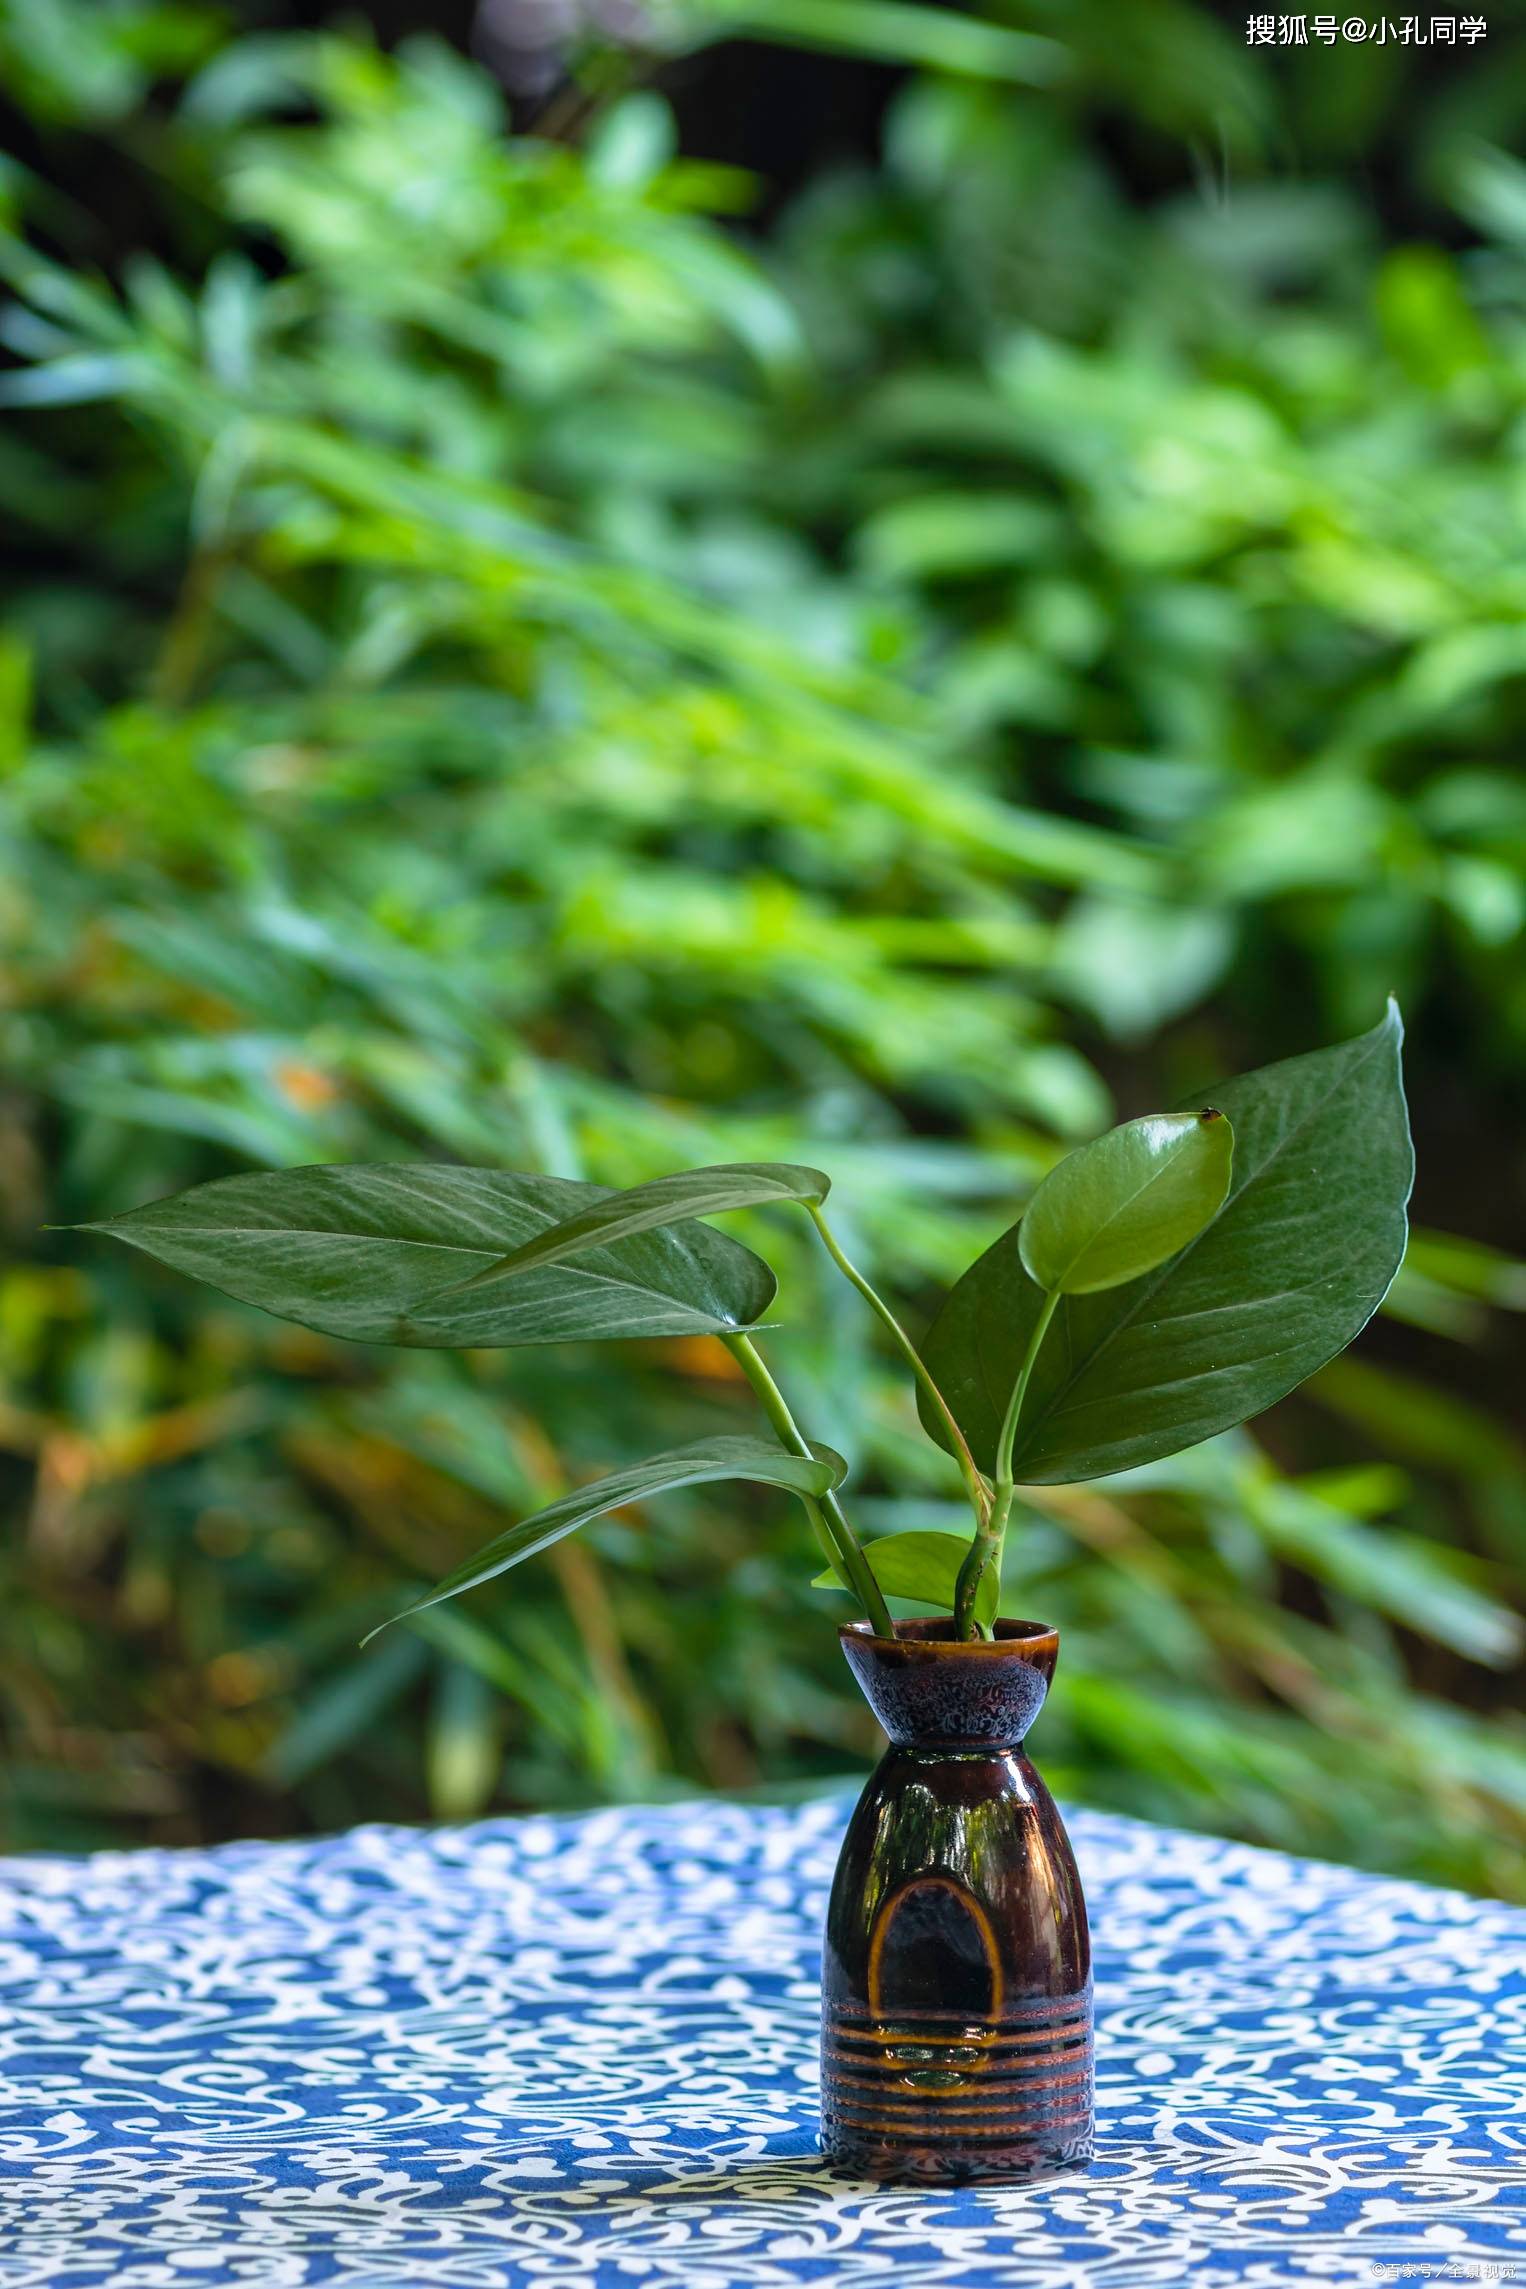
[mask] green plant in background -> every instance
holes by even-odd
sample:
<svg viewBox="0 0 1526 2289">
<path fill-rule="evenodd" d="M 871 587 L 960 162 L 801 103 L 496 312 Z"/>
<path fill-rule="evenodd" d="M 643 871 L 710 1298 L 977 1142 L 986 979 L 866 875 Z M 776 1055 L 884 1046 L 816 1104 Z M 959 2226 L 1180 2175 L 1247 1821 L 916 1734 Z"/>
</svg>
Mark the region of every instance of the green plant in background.
<svg viewBox="0 0 1526 2289">
<path fill-rule="evenodd" d="M 1405 988 L 1430 1187 L 1478 1236 L 1415 1233 L 1377 1340 L 1319 1373 L 1265 1424 L 1078 1486 L 1019 1459 L 1008 1566 L 1066 1633 L 1065 1687 L 1048 1717 L 1060 1785 L 1095 1802 L 1496 1890 L 1522 1887 L 1526 1744 L 1510 1708 L 1526 1530 L 1500 1316 L 1526 1301 L 1502 1211 L 1520 1029 L 1521 701 L 1507 476 L 1523 433 L 1512 162 L 1479 149 L 1505 115 L 1437 100 L 1405 145 L 1467 216 L 1468 245 L 1384 247 L 1350 198 L 1255 180 L 1277 105 L 1256 62 L 1198 11 L 1035 10 L 1066 62 L 1063 102 L 979 82 L 1017 53 L 918 51 L 875 165 L 818 181 L 748 248 L 737 174 L 678 158 L 665 103 L 606 74 L 576 145 L 507 134 L 494 88 L 438 46 L 244 39 L 199 9 L 82 9 L 62 60 L 38 9 L 0 14 L 6 71 L 32 122 L 8 169 L 1 493 L 18 577 L 0 667 L 0 1496 L 0 1785 L 10 1839 L 48 1845 L 312 1826 L 680 1788 L 819 1784 L 870 1747 L 806 1585 L 811 1532 L 797 1504 L 698 1482 L 598 1519 L 531 1569 L 354 1653 L 400 1598 L 622 1454 L 749 1434 L 741 1369 L 708 1335 L 651 1337 L 595 1384 L 578 1352 L 365 1350 L 36 1241 L 36 1229 L 257 1166 L 422 1162 L 520 1168 L 624 1191 L 686 1162 L 829 1166 L 842 1245 L 911 1325 L 1073 1145 L 1209 1076 L 1360 1027 L 1391 983 Z M 892 1354 L 799 1220 L 767 1229 L 794 1312 L 776 1347 L 810 1428 L 850 1456 L 864 1546 L 970 1527 Z M 1128 203 L 1100 157 L 1095 117 L 1150 170 L 1182 134 L 1231 154 L 1235 197 Z M 933 39 L 950 14 L 844 4 L 833 37 Z"/>
<path fill-rule="evenodd" d="M 837 1583 L 850 1591 L 880 1636 L 895 1635 L 886 1592 L 951 1610 L 955 1637 L 991 1636 L 1016 1475 L 1063 1483 L 1161 1459 L 1243 1422 L 1330 1360 L 1371 1317 L 1400 1267 L 1413 1165 L 1399 1069 L 1400 1022 L 1396 1007 L 1370 1036 L 1251 1076 L 1228 1089 L 1243 1142 L 1234 1182 L 1234 1129 L 1221 1106 L 1135 1120 L 1072 1152 L 1039 1185 L 1024 1216 L 966 1275 L 934 1326 L 928 1366 L 888 1306 L 845 1256 L 823 1213 L 830 1180 L 816 1170 L 779 1164 L 705 1167 L 616 1192 L 501 1171 L 452 1167 L 316 1168 L 224 1179 L 90 1226 L 317 1333 L 418 1348 L 475 1349 L 582 1339 L 718 1334 L 742 1366 L 779 1443 L 729 1437 L 691 1443 L 600 1480 L 513 1524 L 406 1610 L 414 1615 L 495 1578 L 582 1525 L 634 1500 L 705 1480 L 744 1479 L 787 1487 L 800 1497 Z M 768 1265 L 695 1218 L 783 1201 L 806 1206 L 831 1258 L 888 1329 L 914 1375 L 926 1427 L 958 1460 L 974 1518 L 967 1554 L 950 1536 L 911 1532 L 862 1545 L 837 1497 L 847 1464 L 805 1437 L 750 1334 L 778 1290 Z"/>
</svg>

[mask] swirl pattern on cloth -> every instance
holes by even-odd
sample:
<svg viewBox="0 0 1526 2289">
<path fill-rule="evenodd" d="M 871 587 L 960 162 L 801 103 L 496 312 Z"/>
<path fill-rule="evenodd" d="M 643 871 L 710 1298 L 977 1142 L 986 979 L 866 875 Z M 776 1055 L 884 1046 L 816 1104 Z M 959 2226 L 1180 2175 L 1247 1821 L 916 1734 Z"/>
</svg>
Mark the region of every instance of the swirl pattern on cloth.
<svg viewBox="0 0 1526 2289">
<path fill-rule="evenodd" d="M 900 2191 L 833 2177 L 816 2154 L 819 1930 L 847 1805 L 836 1798 L 785 1809 L 704 1802 L 425 1832 L 369 1827 L 332 1840 L 0 1862 L 0 2285 L 14 2289 L 184 2289 L 194 2283 L 349 2289 L 777 2289 L 895 2282 L 897 2289 L 1228 2289 L 1226 2285 L 1526 2279 L 1526 1913 L 1505 1906 L 1091 1813 L 1070 1818 L 1094 1924 L 1098 2021 L 1097 2159 L 1086 2171 L 1035 2186 Z"/>
</svg>

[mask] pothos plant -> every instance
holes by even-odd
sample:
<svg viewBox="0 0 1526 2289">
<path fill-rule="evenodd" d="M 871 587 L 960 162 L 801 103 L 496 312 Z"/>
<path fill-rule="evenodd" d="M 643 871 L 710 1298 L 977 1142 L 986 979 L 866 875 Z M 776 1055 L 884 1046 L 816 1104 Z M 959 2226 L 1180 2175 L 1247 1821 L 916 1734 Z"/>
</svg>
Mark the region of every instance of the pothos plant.
<svg viewBox="0 0 1526 2289">
<path fill-rule="evenodd" d="M 999 1600 L 1004 1539 L 1017 1486 L 1092 1479 L 1160 1459 L 1239 1423 L 1282 1397 L 1352 1340 L 1382 1300 L 1402 1258 L 1413 1161 L 1400 1070 L 1402 1026 L 1394 1004 L 1376 1029 L 1347 1043 L 1267 1067 L 1213 1090 L 1211 1102 L 1132 1120 L 1070 1153 L 1037 1186 L 1022 1217 L 956 1283 L 920 1348 L 840 1245 L 825 1210 L 830 1178 L 812 1167 L 769 1163 L 701 1167 L 621 1191 L 537 1174 L 448 1165 L 321 1166 L 221 1179 L 92 1225 L 231 1295 L 324 1334 L 372 1343 L 433 1348 L 508 1347 L 570 1340 L 715 1335 L 727 1344 L 754 1389 L 771 1436 L 716 1436 L 628 1465 L 514 1524 L 403 1611 L 410 1614 L 488 1581 L 592 1519 L 662 1491 L 703 1481 L 748 1479 L 785 1487 L 803 1502 L 827 1562 L 819 1582 L 848 1590 L 879 1635 L 893 1636 L 889 1596 L 951 1613 L 954 1637 L 989 1636 Z M 704 1221 L 730 1210 L 796 1204 L 811 1218 L 832 1262 L 879 1318 L 915 1379 L 922 1425 L 957 1465 L 971 1509 L 970 1537 L 916 1530 L 862 1543 L 840 1496 L 848 1465 L 802 1430 L 756 1340 L 778 1286 L 766 1262 Z"/>
</svg>

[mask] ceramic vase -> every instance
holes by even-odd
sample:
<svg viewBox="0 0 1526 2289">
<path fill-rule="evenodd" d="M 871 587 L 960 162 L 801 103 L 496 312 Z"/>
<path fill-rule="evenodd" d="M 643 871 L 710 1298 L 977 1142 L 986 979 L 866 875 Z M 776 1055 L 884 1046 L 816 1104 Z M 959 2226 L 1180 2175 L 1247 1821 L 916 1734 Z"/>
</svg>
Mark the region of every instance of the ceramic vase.
<svg viewBox="0 0 1526 2289">
<path fill-rule="evenodd" d="M 823 1962 L 821 2114 L 823 2151 L 831 2162 L 858 2177 L 915 2182 L 1026 2178 L 1086 2162 L 1093 2146 L 1093 2039 L 1089 1936 L 1081 1885 L 1059 1812 L 1022 1745 L 1043 1704 L 1058 1654 L 1057 1632 L 1028 1620 L 999 1620 L 992 1641 L 953 1641 L 946 1617 L 901 1623 L 896 1639 L 877 1638 L 865 1622 L 840 1631 L 846 1658 L 890 1741 L 850 1820 L 831 1893 Z"/>
</svg>

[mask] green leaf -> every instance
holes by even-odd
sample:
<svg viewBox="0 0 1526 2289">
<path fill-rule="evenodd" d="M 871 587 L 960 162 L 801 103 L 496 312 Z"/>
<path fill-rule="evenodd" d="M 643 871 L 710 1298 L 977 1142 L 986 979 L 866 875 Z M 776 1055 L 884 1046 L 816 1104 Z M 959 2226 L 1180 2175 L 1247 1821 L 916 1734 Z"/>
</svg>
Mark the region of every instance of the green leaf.
<svg viewBox="0 0 1526 2289">
<path fill-rule="evenodd" d="M 1268 1478 L 1249 1489 L 1248 1508 L 1261 1537 L 1284 1559 L 1337 1589 L 1473 1661 L 1503 1669 L 1521 1656 L 1523 1632 L 1521 1618 L 1489 1593 L 1482 1580 L 1469 1579 L 1469 1561 L 1463 1553 L 1443 1550 L 1419 1536 L 1387 1526 L 1376 1530 L 1344 1514 L 1297 1483 Z"/>
<path fill-rule="evenodd" d="M 1248 1418 L 1283 1396 L 1351 1342 L 1381 1301 L 1401 1261 L 1413 1161 L 1400 1072 L 1402 1023 L 1393 1003 L 1378 1028 L 1352 1041 L 1252 1073 L 1212 1093 L 1235 1131 L 1235 1171 L 1225 1206 L 1195 1241 L 1150 1274 L 1099 1294 L 1065 1297 L 1038 1355 L 1017 1435 L 1013 1466 L 1018 1483 L 1059 1483 L 1095 1478 L 1171 1454 Z M 993 1467 L 1001 1419 L 1045 1295 L 1024 1268 L 1017 1226 L 994 1244 L 953 1289 L 928 1336 L 923 1355 L 980 1464 Z M 924 1410 L 924 1425 L 936 1440 L 940 1429 Z"/>
<path fill-rule="evenodd" d="M 777 1283 L 766 1265 L 749 1250 L 701 1225 L 640 1235 L 593 1250 L 575 1265 L 540 1269 L 501 1294 L 461 1297 L 449 1291 L 515 1246 L 610 1195 L 601 1186 L 549 1177 L 430 1163 L 320 1167 L 219 1179 L 84 1229 L 108 1233 L 233 1296 L 325 1334 L 361 1341 L 425 1348 L 500 1347 L 571 1340 L 727 1333 L 756 1323 L 773 1299 Z"/>
<path fill-rule="evenodd" d="M 1042 1289 L 1077 1295 L 1115 1287 L 1151 1271 L 1195 1237 L 1223 1205 L 1231 1179 L 1233 1136 L 1231 1123 L 1215 1108 L 1195 1112 L 1148 1116 L 1122 1125 L 1065 1157 L 1037 1188 L 1018 1229 L 1023 1266 Z"/>
<path fill-rule="evenodd" d="M 424 1610 L 494 1578 L 598 1516 L 659 1493 L 695 1483 L 737 1479 L 778 1485 L 803 1496 L 819 1497 L 843 1481 L 847 1465 L 829 1447 L 813 1446 L 812 1457 L 796 1456 L 766 1440 L 734 1435 L 698 1441 L 630 1466 L 583 1487 L 507 1529 L 443 1579 L 424 1597 L 390 1618 L 395 1621 Z"/>
<path fill-rule="evenodd" d="M 941 1611 L 953 1611 L 958 1574 L 969 1549 L 969 1537 L 932 1530 L 918 1529 L 883 1537 L 864 1546 L 869 1565 L 882 1591 L 888 1596 L 906 1598 Z M 976 1602 L 976 1620 L 988 1624 L 996 1618 L 1000 1595 L 1000 1578 L 994 1567 L 983 1578 Z M 850 1588 L 834 1566 L 815 1576 L 813 1586 L 820 1588 Z"/>
<path fill-rule="evenodd" d="M 1047 86 L 1067 75 L 1070 61 L 1064 46 L 1046 36 L 978 20 L 908 0 L 682 0 L 677 19 L 695 35 L 713 26 L 717 35 L 780 40 L 981 79 Z"/>
<path fill-rule="evenodd" d="M 474 1274 L 461 1286 L 479 1292 L 488 1285 L 631 1236 L 725 1211 L 775 1203 L 825 1200 L 831 1180 L 815 1169 L 789 1164 L 720 1164 L 674 1174 L 607 1195 L 528 1240 L 498 1262 Z"/>
</svg>

